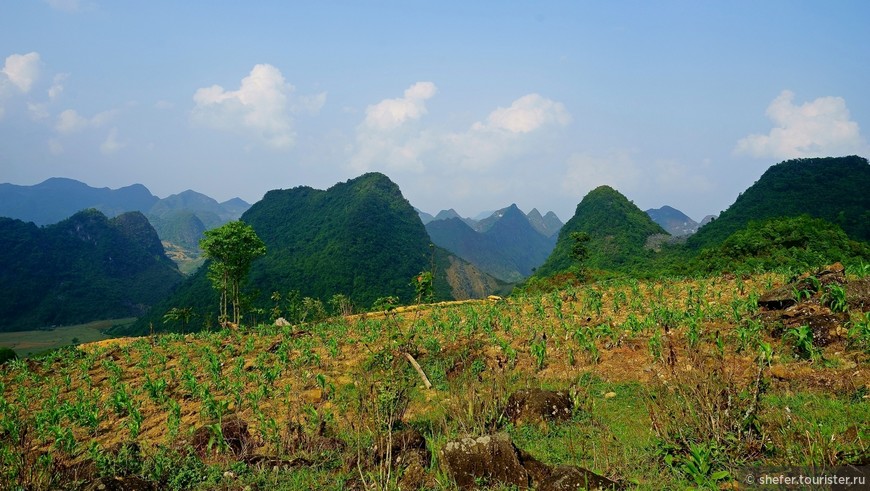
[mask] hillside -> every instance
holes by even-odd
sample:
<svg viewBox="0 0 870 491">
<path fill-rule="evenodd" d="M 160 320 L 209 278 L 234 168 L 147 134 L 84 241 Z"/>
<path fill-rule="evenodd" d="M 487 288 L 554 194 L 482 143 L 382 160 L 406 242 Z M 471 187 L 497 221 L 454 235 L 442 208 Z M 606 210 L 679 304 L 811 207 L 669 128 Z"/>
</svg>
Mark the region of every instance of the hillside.
<svg viewBox="0 0 870 491">
<path fill-rule="evenodd" d="M 619 192 L 607 186 L 600 186 L 587 194 L 577 206 L 574 216 L 561 228 L 555 248 L 544 264 L 537 271 L 536 276 L 542 277 L 552 275 L 565 270 L 572 266 L 572 260 L 569 255 L 571 244 L 570 233 L 575 232 L 585 232 L 592 238 L 587 247 L 590 253 L 585 265 L 592 268 L 612 270 L 627 270 L 645 261 L 652 256 L 652 252 L 643 248 L 648 238 L 653 235 L 667 233 L 660 226 Z"/>
<path fill-rule="evenodd" d="M 718 245 L 733 233 L 746 227 L 750 221 L 778 217 L 794 217 L 806 214 L 838 225 L 853 239 L 870 243 L 870 165 L 866 159 L 858 156 L 847 157 L 800 159 L 786 161 L 772 166 L 750 187 L 739 196 L 732 205 L 717 218 L 701 228 L 686 243 L 691 248 L 698 249 Z"/>
<path fill-rule="evenodd" d="M 0 218 L 0 301 L 0 330 L 20 330 L 52 325 L 74 324 L 99 319 L 141 316 L 152 305 L 164 298 L 182 278 L 177 268 L 166 256 L 156 233 L 142 213 L 129 212 L 110 219 L 97 210 L 84 210 L 57 224 L 41 228 L 19 220 Z"/>
<path fill-rule="evenodd" d="M 529 276 L 548 256 L 554 245 L 554 240 L 543 235 L 534 229 L 525 215 L 514 204 L 493 214 L 485 231 L 481 232 L 472 229 L 466 222 L 459 218 L 432 221 L 426 225 L 426 229 L 435 244 L 455 253 L 460 257 L 475 265 L 485 272 L 505 282 L 517 282 Z"/>
<path fill-rule="evenodd" d="M 666 205 L 656 209 L 649 209 L 644 212 L 654 221 L 672 236 L 684 236 L 693 234 L 697 231 L 699 224 L 679 210 Z"/>
<path fill-rule="evenodd" d="M 416 274 L 431 269 L 434 253 L 436 265 L 435 290 L 438 299 L 482 297 L 502 287 L 496 281 L 447 253 L 430 248 L 430 239 L 417 213 L 402 195 L 400 189 L 383 174 L 371 173 L 340 183 L 324 191 L 306 187 L 270 191 L 241 217 L 266 244 L 267 254 L 253 263 L 248 283 L 249 291 L 255 292 L 251 300 L 254 306 L 268 308 L 272 292 L 298 291 L 300 296 L 321 300 L 326 305 L 335 294 L 347 295 L 357 308 L 368 309 L 380 297 L 395 296 L 403 303 L 410 303 L 416 295 L 410 281 Z M 173 296 L 156 309 L 155 317 L 173 307 L 193 307 L 201 316 L 216 309 L 217 301 L 203 268 L 187 281 Z M 142 319 L 133 329 L 141 332 L 142 323 L 160 319 Z"/>
</svg>

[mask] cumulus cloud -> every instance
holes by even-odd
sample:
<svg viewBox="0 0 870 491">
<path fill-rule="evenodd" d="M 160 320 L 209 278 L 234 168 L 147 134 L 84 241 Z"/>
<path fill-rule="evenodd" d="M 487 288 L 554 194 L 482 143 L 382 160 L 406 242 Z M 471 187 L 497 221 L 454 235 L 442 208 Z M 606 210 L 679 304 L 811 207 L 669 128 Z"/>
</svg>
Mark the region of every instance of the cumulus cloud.
<svg viewBox="0 0 870 491">
<path fill-rule="evenodd" d="M 59 97 L 64 90 L 64 86 L 63 84 L 68 77 L 68 74 L 64 73 L 61 73 L 54 76 L 52 84 L 48 90 L 49 99 L 53 101 Z"/>
<path fill-rule="evenodd" d="M 425 161 L 438 163 L 442 172 L 448 173 L 452 170 L 484 170 L 501 161 L 519 156 L 535 148 L 536 141 L 531 135 L 544 128 L 570 124 L 571 116 L 562 104 L 536 94 L 528 94 L 517 99 L 508 107 L 500 107 L 492 111 L 484 120 L 475 122 L 465 131 L 440 131 L 432 129 L 422 129 L 415 123 L 428 113 L 426 102 L 438 92 L 433 82 L 417 82 L 404 91 L 403 97 L 384 100 L 367 108 L 364 120 L 357 128 L 357 139 L 350 165 L 357 171 L 369 170 L 374 166 L 382 166 L 391 170 L 397 169 L 419 171 L 423 170 Z"/>
<path fill-rule="evenodd" d="M 472 129 L 477 131 L 484 130 L 501 130 L 513 133 L 529 133 L 547 124 L 554 124 L 565 126 L 571 122 L 571 116 L 562 104 L 543 97 L 538 94 L 532 93 L 515 100 L 508 108 L 498 108 L 489 115 L 486 123 L 479 122 L 474 124 Z"/>
<path fill-rule="evenodd" d="M 13 54 L 7 57 L 3 68 L 0 72 L 5 76 L 6 80 L 18 89 L 21 93 L 28 93 L 39 76 L 40 62 L 40 55 L 34 51 L 23 55 L 19 54 Z"/>
<path fill-rule="evenodd" d="M 374 105 L 369 106 L 366 110 L 366 117 L 362 125 L 378 130 L 391 130 L 396 128 L 408 121 L 418 119 L 427 113 L 425 102 L 437 93 L 437 88 L 433 82 L 418 82 L 404 91 L 404 97 L 384 100 Z"/>
<path fill-rule="evenodd" d="M 867 142 L 862 138 L 858 124 L 850 119 L 850 115 L 844 99 L 840 97 L 821 97 L 797 106 L 793 101 L 795 94 L 785 89 L 767 108 L 766 115 L 775 124 L 767 135 L 753 134 L 739 140 L 735 148 L 735 153 L 757 157 L 794 158 L 844 155 L 858 153 L 866 153 L 868 149 Z"/>
<path fill-rule="evenodd" d="M 197 124 L 218 129 L 252 134 L 270 146 L 277 148 L 286 148 L 294 145 L 296 136 L 293 121 L 293 114 L 301 112 L 317 113 L 325 102 L 325 93 L 310 97 L 299 97 L 295 95 L 295 87 L 288 83 L 277 68 L 268 64 L 259 64 L 254 66 L 249 75 L 242 80 L 238 90 L 226 90 L 218 85 L 198 89 L 193 96 L 195 106 L 191 114 L 192 121 Z"/>
<path fill-rule="evenodd" d="M 106 139 L 104 141 L 100 146 L 100 150 L 103 154 L 108 155 L 114 153 L 122 148 L 126 146 L 126 142 L 121 142 L 118 138 L 118 129 L 114 127 L 109 131 Z"/>
<path fill-rule="evenodd" d="M 78 132 L 91 127 L 99 127 L 112 120 L 117 113 L 117 110 L 104 111 L 89 118 L 82 117 L 76 110 L 68 109 L 59 114 L 54 128 L 61 134 L 69 134 Z"/>
</svg>

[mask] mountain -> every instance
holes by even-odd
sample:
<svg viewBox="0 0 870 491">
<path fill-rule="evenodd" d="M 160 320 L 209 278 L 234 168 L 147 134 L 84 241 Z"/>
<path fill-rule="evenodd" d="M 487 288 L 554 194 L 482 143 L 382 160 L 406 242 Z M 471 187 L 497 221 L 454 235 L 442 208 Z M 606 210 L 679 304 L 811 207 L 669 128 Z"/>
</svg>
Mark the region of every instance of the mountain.
<svg viewBox="0 0 870 491">
<path fill-rule="evenodd" d="M 140 316 L 164 297 L 183 279 L 175 264 L 166 257 L 158 236 L 141 212 L 128 212 L 111 219 L 98 210 L 88 209 L 54 225 L 41 227 L 15 219 L 0 217 L 0 330 L 19 330 L 51 325 L 75 324 L 100 319 Z"/>
<path fill-rule="evenodd" d="M 493 214 L 498 217 L 490 221 L 485 232 L 478 232 L 459 218 L 432 221 L 425 226 L 434 243 L 454 253 L 478 267 L 483 271 L 503 281 L 510 282 L 518 282 L 532 274 L 533 270 L 545 260 L 554 246 L 554 240 L 535 231 L 525 214 L 514 204 Z"/>
<path fill-rule="evenodd" d="M 149 209 L 147 215 L 151 218 L 161 218 L 178 211 L 192 212 L 200 219 L 207 229 L 215 228 L 230 221 L 238 219 L 250 206 L 242 200 L 238 198 L 228 201 L 229 207 L 225 206 L 212 198 L 192 190 L 188 190 L 172 195 L 160 200 Z"/>
<path fill-rule="evenodd" d="M 424 225 L 434 220 L 436 218 L 430 214 L 416 208 L 414 208 L 415 210 L 418 214 L 421 220 L 421 221 Z"/>
<path fill-rule="evenodd" d="M 270 191 L 240 218 L 252 227 L 266 245 L 267 254 L 254 262 L 248 280 L 248 290 L 253 292 L 252 305 L 267 308 L 272 305 L 271 293 L 277 291 L 283 294 L 296 290 L 303 297 L 319 299 L 326 304 L 336 294 L 345 294 L 358 308 L 367 309 L 380 297 L 395 296 L 403 303 L 411 303 L 416 295 L 410 281 L 419 273 L 436 266 L 435 288 L 437 299 L 483 297 L 503 286 L 450 253 L 430 246 L 430 239 L 417 213 L 403 196 L 398 186 L 383 174 L 369 173 L 323 190 L 303 186 L 290 189 Z M 155 312 L 175 307 L 192 307 L 199 313 L 216 311 L 217 298 L 206 277 L 206 268 L 202 268 L 182 285 L 173 297 L 155 308 Z M 140 319 L 134 330 L 141 330 L 144 320 Z"/>
<path fill-rule="evenodd" d="M 657 209 L 649 209 L 645 212 L 655 222 L 668 232 L 672 236 L 680 236 L 691 235 L 697 231 L 699 224 L 686 215 L 682 212 L 669 206 L 665 205 Z"/>
<path fill-rule="evenodd" d="M 14 218 L 27 222 L 33 222 L 38 225 L 46 225 L 56 223 L 84 209 L 94 208 L 111 217 L 130 211 L 147 212 L 159 199 L 140 183 L 114 190 L 107 188 L 94 188 L 76 180 L 64 178 L 51 178 L 41 183 L 31 186 L 23 186 L 6 183 L 0 184 L 0 216 Z"/>
<path fill-rule="evenodd" d="M 564 224 L 561 221 L 552 211 L 543 216 L 540 213 L 535 207 L 527 215 L 528 220 L 534 229 L 544 236 L 549 237 L 555 236 Z"/>
<path fill-rule="evenodd" d="M 688 239 L 687 246 L 696 249 L 719 245 L 731 234 L 746 227 L 750 221 L 779 217 L 796 217 L 804 214 L 825 220 L 840 226 L 853 239 L 870 243 L 870 163 L 864 158 L 856 156 L 788 160 L 772 166 L 750 187 L 740 195 L 730 207 Z"/>
<path fill-rule="evenodd" d="M 436 220 L 446 220 L 452 218 L 462 218 L 453 208 L 446 210 L 442 210 L 435 216 L 433 221 Z"/>
<path fill-rule="evenodd" d="M 653 253 L 644 247 L 649 237 L 667 232 L 619 192 L 608 186 L 600 186 L 587 194 L 577 206 L 574 216 L 561 228 L 555 248 L 544 264 L 537 271 L 536 276 L 549 276 L 571 268 L 573 261 L 569 255 L 572 245 L 571 232 L 585 232 L 592 238 L 587 246 L 590 254 L 584 266 L 608 270 L 625 270 L 630 269 L 647 260 Z"/>
<path fill-rule="evenodd" d="M 219 203 L 210 197 L 192 190 L 187 190 L 159 200 L 148 210 L 147 215 L 164 244 L 171 257 L 179 266 L 183 272 L 189 273 L 203 263 L 200 257 L 199 241 L 203 236 L 204 231 L 218 227 L 230 221 L 238 219 L 251 206 L 239 198 L 234 198 L 223 203 Z"/>
</svg>

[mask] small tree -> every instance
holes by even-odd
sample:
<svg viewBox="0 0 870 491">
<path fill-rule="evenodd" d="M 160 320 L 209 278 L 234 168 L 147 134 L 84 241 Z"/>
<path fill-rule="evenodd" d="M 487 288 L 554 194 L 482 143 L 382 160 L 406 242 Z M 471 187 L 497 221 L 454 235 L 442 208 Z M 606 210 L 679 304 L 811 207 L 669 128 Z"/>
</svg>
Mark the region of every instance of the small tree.
<svg viewBox="0 0 870 491">
<path fill-rule="evenodd" d="M 221 292 L 220 311 L 220 319 L 222 323 L 229 319 L 228 310 L 228 303 L 232 302 L 233 322 L 238 325 L 241 318 L 241 299 L 240 288 L 243 281 L 247 275 L 254 260 L 266 253 L 266 246 L 250 226 L 241 221 L 231 221 L 220 227 L 205 232 L 205 236 L 200 242 L 200 246 L 203 251 L 204 256 L 212 260 L 209 267 L 208 276 L 217 290 Z"/>
<path fill-rule="evenodd" d="M 571 232 L 570 236 L 571 240 L 571 247 L 570 256 L 577 264 L 578 270 L 581 274 L 585 269 L 584 262 L 589 258 L 588 242 L 592 239 L 587 232 Z"/>
</svg>

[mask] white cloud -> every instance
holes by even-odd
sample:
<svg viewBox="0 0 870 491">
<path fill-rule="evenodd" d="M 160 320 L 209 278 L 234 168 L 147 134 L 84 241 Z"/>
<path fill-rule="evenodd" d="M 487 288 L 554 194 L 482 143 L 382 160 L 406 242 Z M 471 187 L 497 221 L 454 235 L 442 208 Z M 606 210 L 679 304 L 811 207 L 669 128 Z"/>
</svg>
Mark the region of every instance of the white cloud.
<svg viewBox="0 0 870 491">
<path fill-rule="evenodd" d="M 506 108 L 500 107 L 491 112 L 484 122 L 475 122 L 467 130 L 457 132 L 422 129 L 415 123 L 428 113 L 426 102 L 438 92 L 433 82 L 417 82 L 404 91 L 403 97 L 384 100 L 367 108 L 365 118 L 357 129 L 357 139 L 351 159 L 351 167 L 357 171 L 364 171 L 379 166 L 392 170 L 404 170 L 421 171 L 426 167 L 425 162 L 437 163 L 441 173 L 472 170 L 482 171 L 498 163 L 541 149 L 540 140 L 531 135 L 544 128 L 570 124 L 571 116 L 562 104 L 533 93 L 519 98 Z"/>
<path fill-rule="evenodd" d="M 0 71 L 10 83 L 16 87 L 21 93 L 28 93 L 34 83 L 38 79 L 40 64 L 40 56 L 37 52 L 32 52 L 24 55 L 18 54 L 12 54 L 5 59 L 4 67 Z"/>
<path fill-rule="evenodd" d="M 48 118 L 49 114 L 48 107 L 46 103 L 32 103 L 28 102 L 27 106 L 32 118 L 35 120 L 43 120 Z"/>
<path fill-rule="evenodd" d="M 113 127 L 109 132 L 106 139 L 104 141 L 100 146 L 100 149 L 103 154 L 108 155 L 114 153 L 122 148 L 126 146 L 126 142 L 122 142 L 118 140 L 118 132 L 117 128 Z"/>
<path fill-rule="evenodd" d="M 767 108 L 766 115 L 775 125 L 767 135 L 753 134 L 739 140 L 735 148 L 736 154 L 746 154 L 757 157 L 792 158 L 830 156 L 867 153 L 868 149 L 867 142 L 862 138 L 858 124 L 850 119 L 850 115 L 844 99 L 840 97 L 821 97 L 801 105 L 794 105 L 794 92 L 784 90 Z"/>
<path fill-rule="evenodd" d="M 90 118 L 86 118 L 79 115 L 77 111 L 72 109 L 67 109 L 58 115 L 55 129 L 62 134 L 69 134 L 78 132 L 90 127 L 99 127 L 111 121 L 117 114 L 118 110 L 110 110 L 101 112 Z"/>
<path fill-rule="evenodd" d="M 229 91 L 218 85 L 198 89 L 193 96 L 195 106 L 191 114 L 192 121 L 198 124 L 218 129 L 252 134 L 274 148 L 286 148 L 294 145 L 296 136 L 293 126 L 292 114 L 303 111 L 315 113 L 321 108 L 325 101 L 325 93 L 310 97 L 299 97 L 294 94 L 295 88 L 285 80 L 279 69 L 269 64 L 259 64 L 254 66 L 249 75 L 242 79 L 239 90 Z"/>
<path fill-rule="evenodd" d="M 437 92 L 437 88 L 433 82 L 418 82 L 404 91 L 404 97 L 400 98 L 383 100 L 377 104 L 369 106 L 366 110 L 366 116 L 363 125 L 376 130 L 389 130 L 394 129 L 408 121 L 418 119 L 427 113 L 425 101 L 433 97 Z"/>
<path fill-rule="evenodd" d="M 63 91 L 64 87 L 63 82 L 68 78 L 68 74 L 64 73 L 61 73 L 54 76 L 52 85 L 48 90 L 49 99 L 53 101 L 59 97 Z"/>
<path fill-rule="evenodd" d="M 556 124 L 562 126 L 569 124 L 572 120 L 571 116 L 562 104 L 543 97 L 538 94 L 532 93 L 515 100 L 508 108 L 498 108 L 489 115 L 486 123 L 477 122 L 473 127 L 474 130 L 503 130 L 512 133 L 529 133 L 547 124 Z"/>
</svg>

